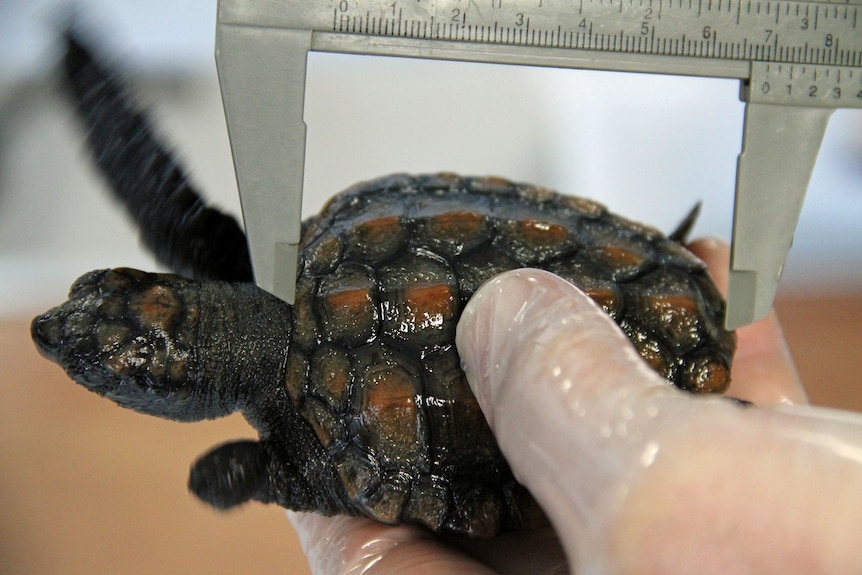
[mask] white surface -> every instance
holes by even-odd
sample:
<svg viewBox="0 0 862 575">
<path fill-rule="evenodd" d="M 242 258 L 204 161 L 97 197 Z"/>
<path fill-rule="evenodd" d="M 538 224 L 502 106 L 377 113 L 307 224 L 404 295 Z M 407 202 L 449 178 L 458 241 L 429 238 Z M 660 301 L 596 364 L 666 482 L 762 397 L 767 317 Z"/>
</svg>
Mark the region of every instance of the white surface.
<svg viewBox="0 0 862 575">
<path fill-rule="evenodd" d="M 306 117 L 309 127 L 304 214 L 316 212 L 329 195 L 355 182 L 392 172 L 454 171 L 469 174 L 496 174 L 598 199 L 624 215 L 670 230 L 698 199 L 705 203 L 696 233 L 730 237 L 736 157 L 741 147 L 742 111 L 734 81 L 314 54 L 310 56 Z M 46 80 L 56 57 L 51 25 L 54 2 L 0 2 L 0 315 L 30 314 L 62 300 L 73 278 L 93 268 L 125 265 L 153 269 L 153 259 L 139 249 L 134 229 L 110 199 L 90 165 L 72 112 Z M 239 212 L 213 57 L 215 1 L 161 2 L 102 1 L 85 3 L 112 54 L 119 59 L 142 103 L 151 108 L 163 133 L 206 195 L 231 211 Z M 834 115 L 817 165 L 781 289 L 858 290 L 862 287 L 862 162 L 862 113 L 842 110 Z"/>
</svg>

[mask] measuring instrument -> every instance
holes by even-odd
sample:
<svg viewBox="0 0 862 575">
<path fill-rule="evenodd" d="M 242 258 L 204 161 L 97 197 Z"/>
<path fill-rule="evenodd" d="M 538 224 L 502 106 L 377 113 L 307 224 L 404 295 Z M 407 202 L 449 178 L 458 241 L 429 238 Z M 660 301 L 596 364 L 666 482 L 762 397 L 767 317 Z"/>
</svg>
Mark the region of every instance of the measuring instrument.
<svg viewBox="0 0 862 575">
<path fill-rule="evenodd" d="M 303 118 L 307 53 L 313 51 L 741 79 L 741 97 L 746 103 L 742 149 L 738 162 L 726 325 L 732 329 L 763 317 L 771 308 L 827 123 L 834 108 L 862 108 L 862 0 L 828 1 L 792 0 L 219 0 L 216 46 L 217 65 L 256 283 L 292 304 L 294 296 L 300 228 L 306 134 Z"/>
</svg>

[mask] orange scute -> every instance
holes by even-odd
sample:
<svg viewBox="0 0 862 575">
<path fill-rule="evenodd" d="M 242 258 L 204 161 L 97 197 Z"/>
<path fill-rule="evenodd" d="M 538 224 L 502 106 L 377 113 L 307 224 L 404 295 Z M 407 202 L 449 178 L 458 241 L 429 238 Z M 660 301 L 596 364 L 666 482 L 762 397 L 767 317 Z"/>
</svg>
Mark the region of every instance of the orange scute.
<svg viewBox="0 0 862 575">
<path fill-rule="evenodd" d="M 325 299 L 326 305 L 330 310 L 334 319 L 347 322 L 349 321 L 363 318 L 370 313 L 372 313 L 373 301 L 370 289 L 366 288 L 354 288 L 334 292 L 328 295 Z"/>
<path fill-rule="evenodd" d="M 367 221 L 357 226 L 356 233 L 361 240 L 374 244 L 385 242 L 390 240 L 401 232 L 402 225 L 400 217 L 392 215 Z"/>
<path fill-rule="evenodd" d="M 432 318 L 451 319 L 455 313 L 455 297 L 449 285 L 431 285 L 404 289 L 403 293 L 404 299 L 415 318 L 420 322 L 427 321 Z"/>
<path fill-rule="evenodd" d="M 729 386 L 731 379 L 729 370 L 727 366 L 717 361 L 712 361 L 702 367 L 689 383 L 693 385 L 695 391 L 703 393 L 723 393 Z"/>
<path fill-rule="evenodd" d="M 642 264 L 644 260 L 643 256 L 625 248 L 618 246 L 608 245 L 599 248 L 603 255 L 609 260 L 618 266 L 623 267 L 627 267 L 638 266 Z"/>
<path fill-rule="evenodd" d="M 670 312 L 675 312 L 679 315 L 696 313 L 697 307 L 695 300 L 688 294 L 669 294 L 667 295 L 659 295 L 651 297 L 651 307 L 657 310 L 666 310 Z"/>
<path fill-rule="evenodd" d="M 350 382 L 350 363 L 347 353 L 331 348 L 315 355 L 311 373 L 311 385 L 313 391 L 328 401 L 338 405 L 343 401 Z"/>
<path fill-rule="evenodd" d="M 603 308 L 605 312 L 610 314 L 616 312 L 619 305 L 619 294 L 613 289 L 605 287 L 586 289 L 585 292 L 588 296 Z"/>
<path fill-rule="evenodd" d="M 362 410 L 365 420 L 365 427 L 373 444 L 379 449 L 379 453 L 384 453 L 391 458 L 413 457 L 418 451 L 418 418 L 413 379 L 405 370 L 396 365 L 381 365 L 372 367 L 367 375 L 368 381 L 365 391 L 364 405 Z"/>
<path fill-rule="evenodd" d="M 518 223 L 518 234 L 523 241 L 528 244 L 536 247 L 553 246 L 564 243 L 568 238 L 569 232 L 566 228 L 558 224 L 534 220 L 525 220 Z"/>
<path fill-rule="evenodd" d="M 454 238 L 468 237 L 481 232 L 484 225 L 484 218 L 480 214 L 468 212 L 448 212 L 430 218 L 429 223 L 429 230 L 435 238 L 440 236 Z"/>
<path fill-rule="evenodd" d="M 176 316 L 180 309 L 179 299 L 173 291 L 164 286 L 154 285 L 145 291 L 133 304 L 141 321 L 145 325 L 159 325 L 167 328 L 176 320 Z"/>
</svg>

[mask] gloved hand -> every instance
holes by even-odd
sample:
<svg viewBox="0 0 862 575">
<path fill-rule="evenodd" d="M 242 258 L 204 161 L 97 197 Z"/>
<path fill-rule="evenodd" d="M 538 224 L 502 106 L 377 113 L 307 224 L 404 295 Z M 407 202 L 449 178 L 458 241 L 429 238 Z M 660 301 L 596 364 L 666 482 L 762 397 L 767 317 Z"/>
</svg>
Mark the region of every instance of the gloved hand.
<svg viewBox="0 0 862 575">
<path fill-rule="evenodd" d="M 743 408 L 723 398 L 699 398 L 671 388 L 643 362 L 614 323 L 578 289 L 546 272 L 521 271 L 504 274 L 477 292 L 459 324 L 458 345 L 470 384 L 517 478 L 529 488 L 550 517 L 554 530 L 507 534 L 485 542 L 438 538 L 418 526 L 386 527 L 361 519 L 289 513 L 315 573 L 562 573 L 782 573 L 862 573 L 862 416 L 798 406 L 806 401 L 774 316 L 740 330 L 729 395 L 754 402 L 758 407 Z M 707 262 L 721 289 L 726 283 L 727 247 L 705 240 L 690 247 Z"/>
</svg>

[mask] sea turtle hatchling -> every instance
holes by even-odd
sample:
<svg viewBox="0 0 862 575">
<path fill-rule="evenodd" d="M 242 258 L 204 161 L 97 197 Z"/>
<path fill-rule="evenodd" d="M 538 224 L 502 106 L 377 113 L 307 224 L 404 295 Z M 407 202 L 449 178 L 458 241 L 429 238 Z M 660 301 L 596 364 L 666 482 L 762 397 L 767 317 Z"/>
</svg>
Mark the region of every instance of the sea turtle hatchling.
<svg viewBox="0 0 862 575">
<path fill-rule="evenodd" d="M 527 491 L 515 481 L 466 383 L 454 343 L 455 327 L 463 307 L 481 284 L 501 271 L 528 266 L 553 271 L 585 290 L 621 326 L 645 360 L 672 383 L 691 392 L 721 392 L 727 387 L 735 336 L 723 329 L 724 304 L 702 263 L 681 246 L 678 235 L 668 238 L 653 229 L 613 215 L 598 203 L 496 178 L 470 178 L 447 174 L 420 176 L 398 175 L 360 184 L 334 197 L 320 214 L 303 223 L 296 302 L 293 307 L 254 286 L 244 234 L 232 218 L 206 207 L 170 154 L 156 140 L 145 117 L 131 107 L 120 83 L 69 32 L 64 60 L 68 87 L 84 121 L 95 160 L 142 229 L 143 239 L 178 275 L 122 269 L 94 271 L 76 280 L 67 302 L 34 319 L 31 333 L 42 354 L 62 365 L 72 379 L 124 407 L 183 422 L 242 412 L 261 437 L 217 446 L 193 465 L 188 485 L 199 498 L 221 509 L 253 499 L 299 510 L 366 516 L 386 523 L 417 522 L 437 531 L 481 537 L 540 523 L 543 516 Z"/>
</svg>

